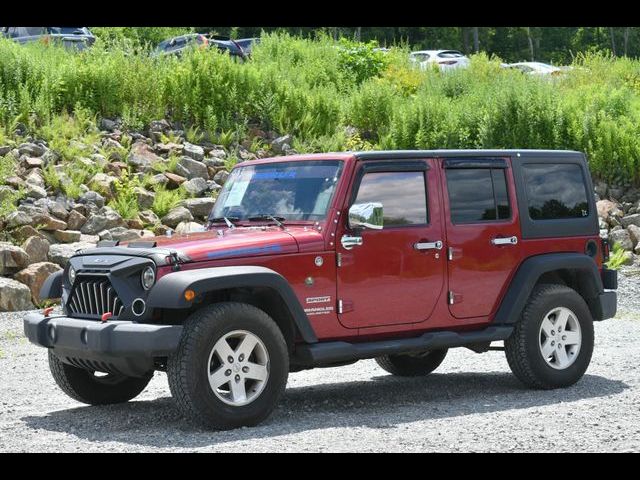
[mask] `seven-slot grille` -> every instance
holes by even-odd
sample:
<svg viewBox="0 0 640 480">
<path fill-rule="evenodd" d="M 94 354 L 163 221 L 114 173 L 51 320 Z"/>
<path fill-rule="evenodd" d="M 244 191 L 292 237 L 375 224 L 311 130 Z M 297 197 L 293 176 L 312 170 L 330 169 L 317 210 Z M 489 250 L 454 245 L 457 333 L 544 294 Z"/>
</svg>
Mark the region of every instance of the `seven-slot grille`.
<svg viewBox="0 0 640 480">
<path fill-rule="evenodd" d="M 107 278 L 103 277 L 86 277 L 78 276 L 69 299 L 67 305 L 73 315 L 92 316 L 101 317 L 104 313 L 111 312 L 114 318 L 119 316 L 124 307 L 122 302 Z"/>
</svg>

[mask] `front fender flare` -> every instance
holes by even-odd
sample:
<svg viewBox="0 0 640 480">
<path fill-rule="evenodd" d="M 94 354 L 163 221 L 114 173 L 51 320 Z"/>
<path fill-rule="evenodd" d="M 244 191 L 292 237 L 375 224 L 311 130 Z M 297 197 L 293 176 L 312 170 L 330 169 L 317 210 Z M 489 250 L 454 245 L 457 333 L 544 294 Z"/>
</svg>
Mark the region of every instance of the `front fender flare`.
<svg viewBox="0 0 640 480">
<path fill-rule="evenodd" d="M 282 275 L 268 268 L 257 266 L 233 266 L 229 267 L 215 267 L 193 270 L 186 270 L 170 273 L 160 278 L 151 290 L 146 305 L 151 308 L 179 309 L 192 307 L 193 302 L 185 300 L 184 292 L 189 289 L 193 290 L 197 295 L 209 292 L 242 287 L 265 287 L 270 288 L 277 292 L 286 304 L 299 332 L 306 343 L 317 343 L 317 338 L 308 318 L 289 283 Z"/>
</svg>

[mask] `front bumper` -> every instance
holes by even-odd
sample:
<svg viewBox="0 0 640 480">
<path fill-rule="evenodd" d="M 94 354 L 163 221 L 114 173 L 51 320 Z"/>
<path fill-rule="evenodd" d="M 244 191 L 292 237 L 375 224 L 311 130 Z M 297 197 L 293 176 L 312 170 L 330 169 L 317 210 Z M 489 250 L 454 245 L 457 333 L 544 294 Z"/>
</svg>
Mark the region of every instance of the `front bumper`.
<svg viewBox="0 0 640 480">
<path fill-rule="evenodd" d="M 136 376 L 142 376 L 154 369 L 155 358 L 165 357 L 177 349 L 182 333 L 183 326 L 141 324 L 128 321 L 113 321 L 104 323 L 93 320 L 87 320 L 58 316 L 47 317 L 37 313 L 31 313 L 24 318 L 24 331 L 27 338 L 34 344 L 51 349 L 64 362 L 75 366 L 92 370 Z"/>
</svg>

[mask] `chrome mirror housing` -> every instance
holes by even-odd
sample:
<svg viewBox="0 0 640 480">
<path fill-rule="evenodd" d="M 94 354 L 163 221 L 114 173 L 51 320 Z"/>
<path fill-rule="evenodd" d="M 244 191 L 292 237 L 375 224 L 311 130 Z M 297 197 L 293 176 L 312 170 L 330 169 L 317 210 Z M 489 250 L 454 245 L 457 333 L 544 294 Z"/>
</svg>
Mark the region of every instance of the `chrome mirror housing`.
<svg viewBox="0 0 640 480">
<path fill-rule="evenodd" d="M 383 204 L 376 202 L 368 202 L 370 203 L 354 204 L 350 207 L 348 214 L 348 225 L 350 229 L 360 229 L 365 228 L 378 230 L 383 229 Z"/>
</svg>

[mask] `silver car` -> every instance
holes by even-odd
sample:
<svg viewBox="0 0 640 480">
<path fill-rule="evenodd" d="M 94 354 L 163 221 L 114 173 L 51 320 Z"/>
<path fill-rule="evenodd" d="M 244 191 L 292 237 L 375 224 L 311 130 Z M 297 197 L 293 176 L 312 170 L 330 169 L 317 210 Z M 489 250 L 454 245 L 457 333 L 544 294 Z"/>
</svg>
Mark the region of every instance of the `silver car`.
<svg viewBox="0 0 640 480">
<path fill-rule="evenodd" d="M 420 68 L 428 68 L 435 64 L 442 70 L 446 70 L 458 68 L 464 68 L 468 67 L 470 63 L 469 58 L 459 51 L 455 50 L 421 50 L 417 51 L 411 52 L 410 56 L 410 60 L 420 66 Z"/>
</svg>

